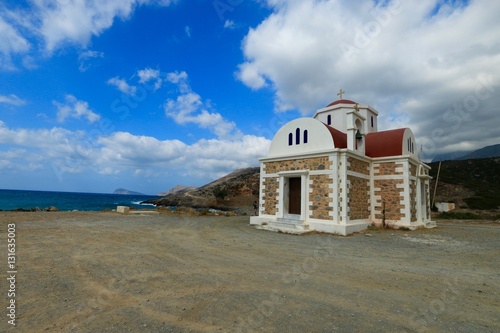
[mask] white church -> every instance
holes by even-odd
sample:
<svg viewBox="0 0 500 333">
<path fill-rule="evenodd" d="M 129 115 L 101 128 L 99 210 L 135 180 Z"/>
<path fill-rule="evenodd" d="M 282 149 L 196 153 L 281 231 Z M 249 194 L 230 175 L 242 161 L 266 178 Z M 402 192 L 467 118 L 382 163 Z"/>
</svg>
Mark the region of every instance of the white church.
<svg viewBox="0 0 500 333">
<path fill-rule="evenodd" d="M 267 156 L 260 159 L 260 194 L 258 216 L 251 217 L 250 224 L 267 229 L 289 232 L 301 232 L 310 230 L 345 235 L 366 229 L 368 225 L 387 225 L 395 228 L 406 227 L 411 229 L 434 226 L 435 222 L 431 221 L 429 177 L 430 167 L 420 161 L 414 136 L 409 127 L 382 131 L 378 131 L 377 122 L 378 112 L 370 106 L 341 98 L 344 91 L 340 90 L 338 100 L 317 111 L 313 117 L 296 119 L 283 126 L 274 136 Z"/>
</svg>

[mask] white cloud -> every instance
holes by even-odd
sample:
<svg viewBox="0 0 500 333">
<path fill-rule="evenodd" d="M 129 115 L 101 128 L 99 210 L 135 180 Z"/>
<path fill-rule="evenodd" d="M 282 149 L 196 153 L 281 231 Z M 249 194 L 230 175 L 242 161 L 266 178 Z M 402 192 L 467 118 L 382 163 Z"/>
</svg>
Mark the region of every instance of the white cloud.
<svg viewBox="0 0 500 333">
<path fill-rule="evenodd" d="M 65 103 L 61 103 L 53 100 L 53 104 L 57 107 L 57 118 L 58 122 L 62 123 L 69 117 L 78 119 L 82 118 L 86 118 L 88 122 L 92 123 L 100 119 L 100 115 L 97 114 L 90 110 L 87 102 L 78 100 L 75 96 L 71 95 L 65 95 Z"/>
<path fill-rule="evenodd" d="M 79 45 L 85 49 L 93 36 L 97 36 L 110 27 L 116 19 L 127 20 L 138 5 L 168 6 L 175 1 L 163 0 L 110 0 L 106 1 L 90 0 L 35 0 L 30 2 L 28 8 L 10 10 L 5 7 L 0 8 L 0 57 L 5 58 L 0 60 L 10 60 L 10 55 L 14 53 L 23 53 L 28 51 L 31 45 L 27 38 L 31 38 L 35 44 L 41 36 L 44 45 L 39 47 L 49 54 L 66 43 Z M 11 22 L 6 22 L 7 17 Z M 18 31 L 23 30 L 23 35 Z"/>
<path fill-rule="evenodd" d="M 154 79 L 158 79 L 160 74 L 159 70 L 155 70 L 150 68 L 144 68 L 146 69 L 136 71 L 138 76 L 139 76 L 139 83 L 144 83 Z"/>
<path fill-rule="evenodd" d="M 98 35 L 104 30 L 111 26 L 115 17 L 126 19 L 131 13 L 136 2 L 133 0 L 108 1 L 104 2 L 100 1 L 64 0 L 54 0 L 50 5 L 46 2 L 35 2 L 41 20 L 40 33 L 44 37 L 46 44 L 46 50 L 51 52 L 62 43 L 67 42 L 77 43 L 85 48 L 88 44 L 92 35 Z"/>
<path fill-rule="evenodd" d="M 0 144 L 6 148 L 0 151 L 0 170 L 42 170 L 46 178 L 54 177 L 62 181 L 70 174 L 92 173 L 103 176 L 116 175 L 141 178 L 145 182 L 153 179 L 157 182 L 169 183 L 167 176 L 176 179 L 187 177 L 201 185 L 241 167 L 258 166 L 258 159 L 267 153 L 270 141 L 264 138 L 251 135 L 240 136 L 236 139 L 223 139 L 201 140 L 190 145 L 178 140 L 161 140 L 148 136 L 136 135 L 126 132 L 115 132 L 108 135 L 103 134 L 93 137 L 82 131 L 71 131 L 57 127 L 50 129 L 11 129 L 4 122 L 0 121 Z"/>
<path fill-rule="evenodd" d="M 157 90 L 162 87 L 161 86 L 163 82 L 160 76 L 160 71 L 158 70 L 153 69 L 149 68 L 145 68 L 145 69 L 136 71 L 138 76 L 139 76 L 139 83 L 143 84 L 148 83 L 151 81 L 155 81 L 154 82 L 153 90 Z"/>
<path fill-rule="evenodd" d="M 234 122 L 227 120 L 219 113 L 210 111 L 211 107 L 209 102 L 204 102 L 199 94 L 192 91 L 188 81 L 188 77 L 186 72 L 172 72 L 167 75 L 167 80 L 172 83 L 177 84 L 180 92 L 176 99 L 168 99 L 165 104 L 165 114 L 179 124 L 193 123 L 202 128 L 209 129 L 220 138 L 224 138 L 233 135 L 240 135 Z"/>
<path fill-rule="evenodd" d="M 90 60 L 95 59 L 102 58 L 104 57 L 104 53 L 102 52 L 90 50 L 86 50 L 81 52 L 80 53 L 78 57 L 79 69 L 82 73 L 83 72 L 87 71 L 91 66 Z"/>
<path fill-rule="evenodd" d="M 380 127 L 411 126 L 422 143 L 433 141 L 434 148 L 429 143 L 427 150 L 435 152 L 448 149 L 458 142 L 469 142 L 477 148 L 500 139 L 498 133 L 491 136 L 498 121 L 496 105 L 500 103 L 499 85 L 500 69 L 500 45 L 499 41 L 500 21 L 496 15 L 500 10 L 500 2 L 477 1 L 465 2 L 443 2 L 435 0 L 376 2 L 367 0 L 358 2 L 344 1 L 267 1 L 274 12 L 248 33 L 243 42 L 243 50 L 246 60 L 238 68 L 237 77 L 251 89 L 271 88 L 275 93 L 276 110 L 281 111 L 297 109 L 306 115 L 336 99 L 336 92 L 341 88 L 347 91 L 344 97 L 374 106 L 380 113 Z M 465 116 L 458 111 L 448 111 L 456 103 L 463 104 L 475 96 L 475 91 L 481 87 L 481 78 L 487 74 L 492 76 L 488 91 L 483 89 L 483 97 Z M 436 139 L 435 132 L 441 130 L 447 133 Z M 460 122 L 453 132 L 449 126 Z"/>
<path fill-rule="evenodd" d="M 15 68 L 11 61 L 11 55 L 13 54 L 26 52 L 30 49 L 31 45 L 12 25 L 8 23 L 0 16 L 0 69 L 11 70 Z"/>
<path fill-rule="evenodd" d="M 235 24 L 234 21 L 230 20 L 225 20 L 224 24 L 224 28 L 229 29 L 233 29 L 235 28 Z"/>
<path fill-rule="evenodd" d="M 4 95 L 0 95 L 0 103 L 4 103 L 9 104 L 16 106 L 21 106 L 25 104 L 26 104 L 26 102 L 14 94 L 10 94 L 6 96 Z"/>
<path fill-rule="evenodd" d="M 135 95 L 137 91 L 137 87 L 129 85 L 125 80 L 118 77 L 113 77 L 107 81 L 108 84 L 114 86 L 120 91 L 125 94 L 130 95 Z"/>
<path fill-rule="evenodd" d="M 191 36 L 191 28 L 189 26 L 185 26 L 184 30 L 188 38 L 192 37 Z"/>
</svg>

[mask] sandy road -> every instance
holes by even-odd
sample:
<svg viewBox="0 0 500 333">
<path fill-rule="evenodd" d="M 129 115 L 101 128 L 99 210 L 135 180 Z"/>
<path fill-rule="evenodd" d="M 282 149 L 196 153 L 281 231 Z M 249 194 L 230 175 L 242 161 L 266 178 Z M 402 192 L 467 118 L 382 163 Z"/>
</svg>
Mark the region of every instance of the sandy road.
<svg viewBox="0 0 500 333">
<path fill-rule="evenodd" d="M 1 263 L 7 263 L 6 249 L 7 223 L 16 224 L 16 254 L 17 258 L 16 329 L 9 326 L 3 313 L 0 328 L 22 332 L 279 332 L 500 332 L 500 241 L 500 226 L 494 223 L 472 224 L 456 222 L 441 223 L 439 228 L 414 231 L 371 231 L 346 237 L 321 234 L 294 236 L 258 230 L 248 226 L 248 217 L 186 217 L 175 215 L 142 216 L 84 212 L 32 213 L 0 212 Z M 8 288 L 3 268 L 1 291 L 4 296 Z M 6 313 L 8 298 L 3 296 L 2 310 Z"/>
</svg>

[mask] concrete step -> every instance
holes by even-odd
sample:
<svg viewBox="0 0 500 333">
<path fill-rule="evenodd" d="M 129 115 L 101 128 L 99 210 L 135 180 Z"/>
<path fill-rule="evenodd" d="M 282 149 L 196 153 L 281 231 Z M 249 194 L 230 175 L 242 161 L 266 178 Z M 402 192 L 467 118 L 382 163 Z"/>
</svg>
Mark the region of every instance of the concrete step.
<svg viewBox="0 0 500 333">
<path fill-rule="evenodd" d="M 258 229 L 270 231 L 283 233 L 295 235 L 300 235 L 309 233 L 314 231 L 308 230 L 300 230 L 295 228 L 277 227 L 273 227 L 269 225 L 263 225 L 255 227 Z"/>
<path fill-rule="evenodd" d="M 283 218 L 278 218 L 276 222 L 271 222 L 271 220 L 268 224 L 270 227 L 291 229 L 302 230 L 306 231 L 309 230 L 309 225 L 305 224 L 304 223 L 303 221 L 295 219 Z"/>
</svg>

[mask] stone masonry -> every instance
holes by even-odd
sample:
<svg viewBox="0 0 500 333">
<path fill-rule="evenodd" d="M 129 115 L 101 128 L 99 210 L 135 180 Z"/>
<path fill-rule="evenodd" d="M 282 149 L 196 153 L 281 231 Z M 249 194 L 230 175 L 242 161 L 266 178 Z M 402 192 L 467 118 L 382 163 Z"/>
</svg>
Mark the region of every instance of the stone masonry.
<svg viewBox="0 0 500 333">
<path fill-rule="evenodd" d="M 333 219 L 332 218 L 329 213 L 333 211 L 333 208 L 331 207 L 332 199 L 330 194 L 334 191 L 330 186 L 334 181 L 326 174 L 319 175 L 310 175 L 310 201 L 314 203 L 309 206 L 311 213 L 310 218 L 329 220 Z"/>
<path fill-rule="evenodd" d="M 347 157 L 348 170 L 369 176 L 370 174 L 370 163 L 365 161 L 354 158 L 350 156 Z"/>
<path fill-rule="evenodd" d="M 381 199 L 377 199 L 376 204 L 376 211 L 375 218 L 380 220 L 384 218 L 383 213 L 383 207 L 385 202 L 385 220 L 401 220 L 401 218 L 405 217 L 405 213 L 401 213 L 401 209 L 405 207 L 400 203 L 404 199 L 403 194 L 404 189 L 397 186 L 403 184 L 405 180 L 399 179 L 383 179 L 381 180 L 374 180 L 374 186 L 375 188 L 374 195 L 379 197 L 380 195 Z"/>
<path fill-rule="evenodd" d="M 269 215 L 275 215 L 277 211 L 278 197 L 278 190 L 279 182 L 277 177 L 264 177 L 264 182 L 263 197 L 264 203 L 263 207 L 264 209 L 263 213 Z"/>
<path fill-rule="evenodd" d="M 305 158 L 294 160 L 286 160 L 282 161 L 272 162 L 265 163 L 265 170 L 266 174 L 271 174 L 280 172 L 284 171 L 303 170 L 321 170 L 330 169 L 332 163 L 327 155 L 323 157 Z"/>
<path fill-rule="evenodd" d="M 370 215 L 369 194 L 369 180 L 348 175 L 347 177 L 348 181 L 348 213 L 350 220 L 364 219 L 368 219 Z"/>
</svg>

